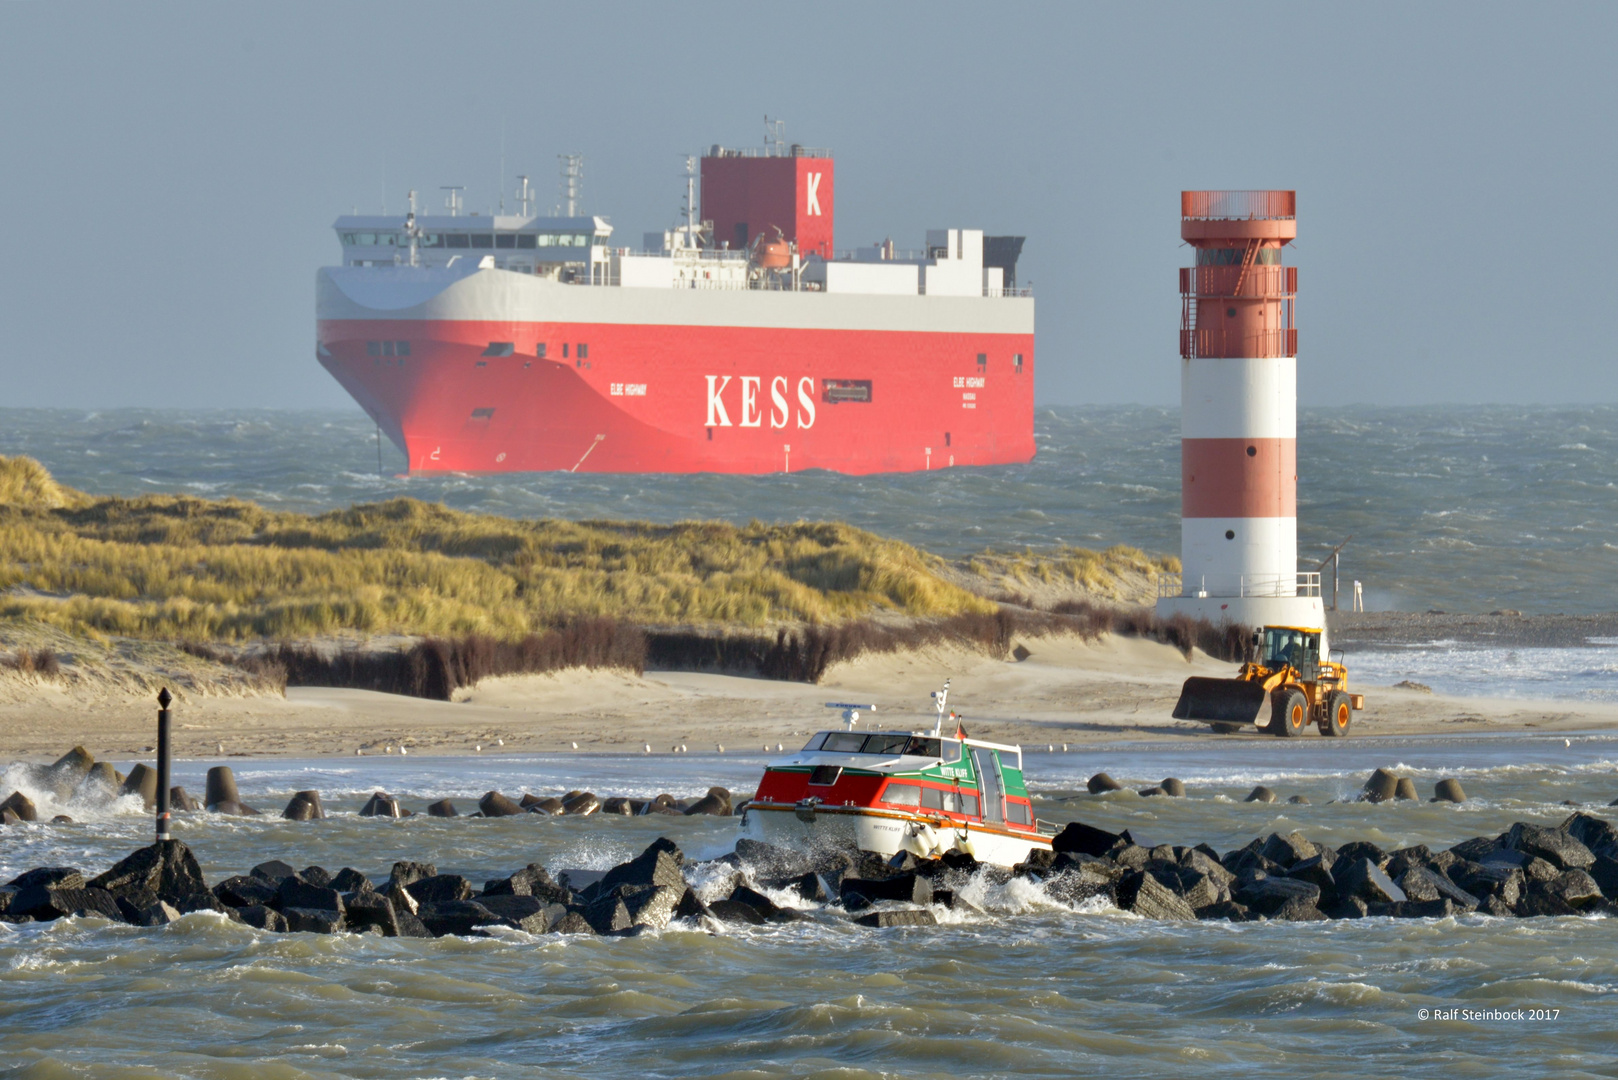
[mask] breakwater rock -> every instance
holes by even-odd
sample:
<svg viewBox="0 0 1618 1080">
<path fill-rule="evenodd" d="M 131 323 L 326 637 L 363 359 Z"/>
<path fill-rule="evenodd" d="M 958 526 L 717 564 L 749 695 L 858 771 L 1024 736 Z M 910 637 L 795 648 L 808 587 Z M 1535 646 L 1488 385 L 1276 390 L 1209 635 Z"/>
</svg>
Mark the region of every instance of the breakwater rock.
<svg viewBox="0 0 1618 1080">
<path fill-rule="evenodd" d="M 833 919 L 875 928 L 931 925 L 949 913 L 986 917 L 993 891 L 1018 879 L 1057 902 L 1095 912 L 1117 909 L 1158 920 L 1311 921 L 1372 917 L 1427 918 L 1472 914 L 1502 917 L 1618 915 L 1618 829 L 1603 819 L 1578 812 L 1555 827 L 1519 822 L 1498 836 L 1473 838 L 1438 851 L 1422 845 L 1387 851 L 1363 840 L 1332 848 L 1297 833 L 1274 833 L 1223 853 L 1205 844 L 1144 846 L 1123 834 L 1073 822 L 1054 838 L 1053 847 L 1012 868 L 983 865 L 964 852 L 930 860 L 844 851 L 804 853 L 742 839 L 721 859 L 690 863 L 674 841 L 660 837 L 634 858 L 604 871 L 529 866 L 481 883 L 426 863 L 400 861 L 377 880 L 352 867 L 335 871 L 271 859 L 208 888 L 187 845 L 172 840 L 141 848 L 96 877 L 72 867 L 36 867 L 0 888 L 0 921 L 23 923 L 94 915 L 139 926 L 161 925 L 191 912 L 209 911 L 262 930 L 400 936 L 487 936 L 507 931 L 627 936 L 683 922 L 695 929 Z"/>
</svg>

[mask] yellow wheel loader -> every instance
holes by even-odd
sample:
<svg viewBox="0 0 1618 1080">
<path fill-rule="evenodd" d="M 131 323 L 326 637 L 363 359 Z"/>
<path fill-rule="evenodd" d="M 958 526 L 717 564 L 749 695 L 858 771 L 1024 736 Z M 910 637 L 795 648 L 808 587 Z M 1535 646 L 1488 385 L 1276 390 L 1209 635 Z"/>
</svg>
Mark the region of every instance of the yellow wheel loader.
<svg viewBox="0 0 1618 1080">
<path fill-rule="evenodd" d="M 1172 717 L 1207 722 L 1219 731 L 1233 731 L 1258 721 L 1267 699 L 1270 705 L 1268 721 L 1260 727 L 1282 737 L 1300 736 L 1311 721 L 1324 736 L 1348 736 L 1354 711 L 1364 709 L 1364 696 L 1347 692 L 1347 667 L 1339 660 L 1321 659 L 1321 647 L 1325 632 L 1320 628 L 1265 626 L 1253 636 L 1256 658 L 1244 664 L 1234 679 L 1191 677 L 1186 680 Z"/>
</svg>

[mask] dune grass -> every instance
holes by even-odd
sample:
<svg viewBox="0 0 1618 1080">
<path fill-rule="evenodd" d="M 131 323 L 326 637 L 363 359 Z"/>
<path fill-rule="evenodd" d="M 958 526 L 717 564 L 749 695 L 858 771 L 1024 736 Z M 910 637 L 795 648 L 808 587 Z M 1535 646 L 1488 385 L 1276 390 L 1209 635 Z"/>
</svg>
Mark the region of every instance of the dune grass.
<svg viewBox="0 0 1618 1080">
<path fill-rule="evenodd" d="M 657 626 L 760 628 L 788 624 L 834 625 L 876 614 L 921 618 L 993 613 L 995 604 L 939 577 L 939 558 L 840 523 L 752 524 L 518 520 L 455 511 L 404 497 L 316 515 L 270 511 L 249 502 L 160 495 L 137 498 L 94 497 L 60 486 L 32 459 L 0 457 L 0 619 L 33 620 L 68 631 L 165 640 L 235 641 L 304 638 L 341 633 L 434 636 L 482 634 L 510 641 L 575 619 L 604 617 Z"/>
</svg>

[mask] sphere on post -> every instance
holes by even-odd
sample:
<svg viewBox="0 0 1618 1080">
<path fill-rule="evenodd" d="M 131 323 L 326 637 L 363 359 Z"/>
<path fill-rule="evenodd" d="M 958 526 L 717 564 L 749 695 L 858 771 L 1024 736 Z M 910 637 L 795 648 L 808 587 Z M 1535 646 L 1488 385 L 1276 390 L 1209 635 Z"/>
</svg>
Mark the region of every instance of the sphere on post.
<svg viewBox="0 0 1618 1080">
<path fill-rule="evenodd" d="M 156 839 L 161 842 L 170 840 L 170 801 L 171 745 L 170 737 L 172 696 L 165 685 L 159 693 L 156 794 Z"/>
</svg>

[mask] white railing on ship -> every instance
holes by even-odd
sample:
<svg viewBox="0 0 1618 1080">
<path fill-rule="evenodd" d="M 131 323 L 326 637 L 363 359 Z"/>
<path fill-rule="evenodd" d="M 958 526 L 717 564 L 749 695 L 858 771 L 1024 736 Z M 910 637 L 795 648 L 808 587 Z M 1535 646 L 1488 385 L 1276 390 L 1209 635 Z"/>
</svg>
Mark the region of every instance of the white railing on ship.
<svg viewBox="0 0 1618 1080">
<path fill-rule="evenodd" d="M 1292 574 L 1199 576 L 1195 589 L 1188 589 L 1181 573 L 1159 573 L 1157 580 L 1157 594 L 1159 598 L 1181 597 L 1254 598 L 1268 597 L 1321 596 L 1321 574 L 1317 570 Z"/>
</svg>

